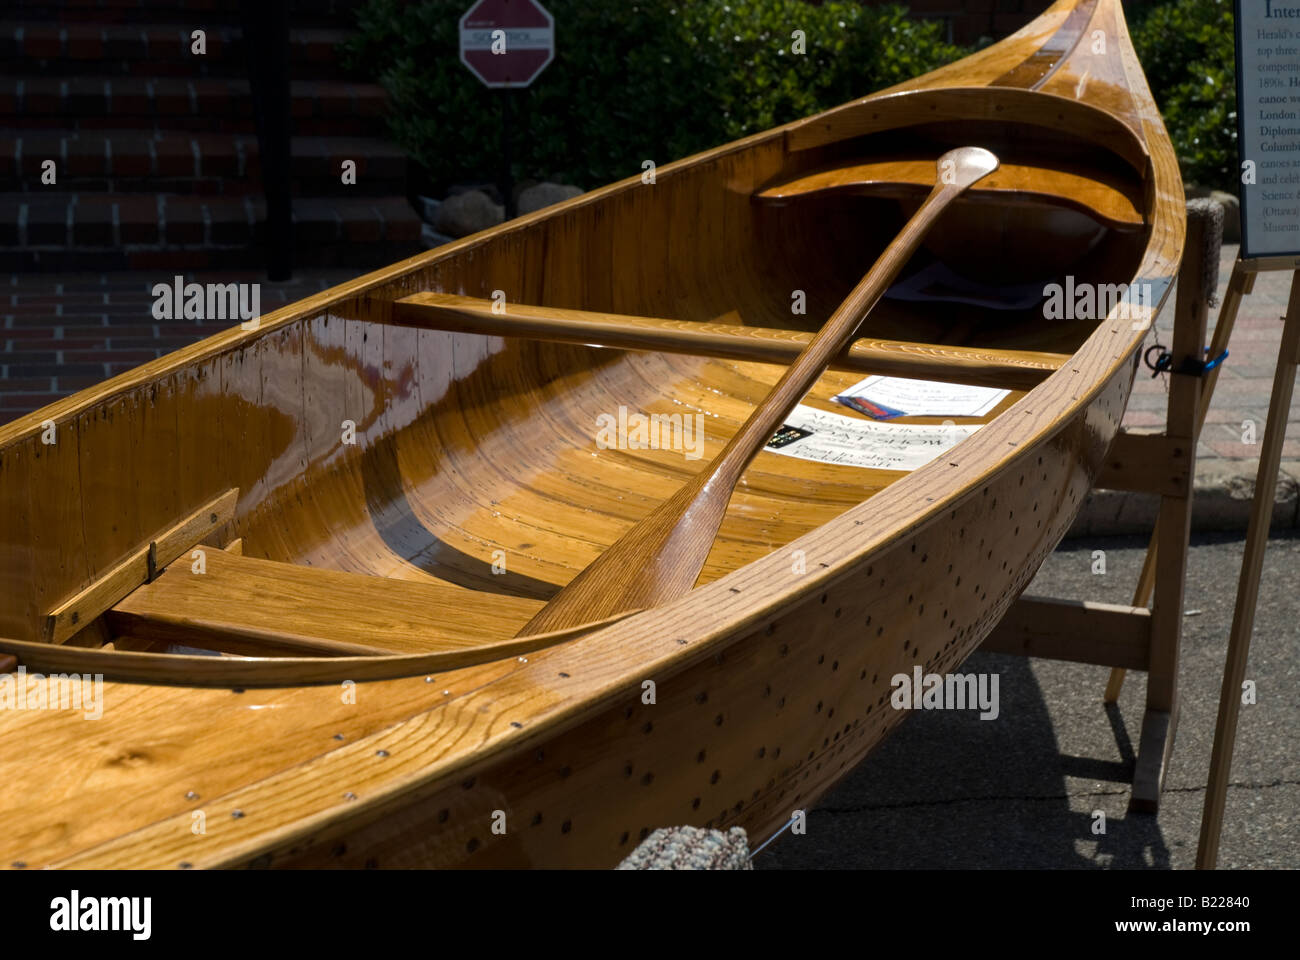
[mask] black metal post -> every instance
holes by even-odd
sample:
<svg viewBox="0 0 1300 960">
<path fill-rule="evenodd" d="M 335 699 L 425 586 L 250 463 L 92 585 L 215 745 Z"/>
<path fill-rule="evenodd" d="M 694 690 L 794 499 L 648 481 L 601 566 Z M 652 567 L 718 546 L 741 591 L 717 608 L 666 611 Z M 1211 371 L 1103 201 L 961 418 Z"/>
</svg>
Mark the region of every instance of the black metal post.
<svg viewBox="0 0 1300 960">
<path fill-rule="evenodd" d="M 241 0 L 241 17 L 255 117 L 267 214 L 266 231 L 268 280 L 288 280 L 292 273 L 293 240 L 291 186 L 289 29 L 288 0 Z"/>
<path fill-rule="evenodd" d="M 516 214 L 513 192 L 512 159 L 513 131 L 512 104 L 516 92 L 507 87 L 501 92 L 502 106 L 502 119 L 500 135 L 501 139 L 500 148 L 502 159 L 502 167 L 500 181 L 500 188 L 502 193 L 506 219 L 512 219 Z"/>
</svg>

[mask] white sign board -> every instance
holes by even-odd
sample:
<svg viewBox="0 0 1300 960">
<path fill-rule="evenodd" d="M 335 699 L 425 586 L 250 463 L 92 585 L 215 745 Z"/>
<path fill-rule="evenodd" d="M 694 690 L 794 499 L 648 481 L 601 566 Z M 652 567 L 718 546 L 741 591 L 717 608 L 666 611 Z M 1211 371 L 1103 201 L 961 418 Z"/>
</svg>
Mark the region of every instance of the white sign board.
<svg viewBox="0 0 1300 960">
<path fill-rule="evenodd" d="M 1238 123 L 1238 149 L 1241 166 L 1242 259 L 1300 255 L 1300 0 L 1236 0 L 1235 20 Z"/>
</svg>

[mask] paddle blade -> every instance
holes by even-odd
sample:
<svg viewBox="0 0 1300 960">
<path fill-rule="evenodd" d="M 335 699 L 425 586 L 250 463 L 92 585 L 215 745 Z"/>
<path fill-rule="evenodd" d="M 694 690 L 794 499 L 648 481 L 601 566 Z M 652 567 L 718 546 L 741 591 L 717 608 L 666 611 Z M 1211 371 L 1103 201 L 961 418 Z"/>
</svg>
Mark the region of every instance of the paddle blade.
<svg viewBox="0 0 1300 960">
<path fill-rule="evenodd" d="M 733 481 L 720 490 L 713 470 L 704 471 L 634 526 L 588 565 L 515 635 L 522 636 L 565 629 L 635 609 L 656 607 L 690 592 L 700 575 L 726 511 Z"/>
</svg>

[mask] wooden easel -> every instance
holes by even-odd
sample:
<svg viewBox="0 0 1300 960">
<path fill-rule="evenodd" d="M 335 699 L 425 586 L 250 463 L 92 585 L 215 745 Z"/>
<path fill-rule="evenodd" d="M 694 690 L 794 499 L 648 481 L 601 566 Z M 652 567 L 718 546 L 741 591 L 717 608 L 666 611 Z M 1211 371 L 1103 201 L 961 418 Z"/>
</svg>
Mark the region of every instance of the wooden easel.
<svg viewBox="0 0 1300 960">
<path fill-rule="evenodd" d="M 1227 653 L 1196 860 L 1197 869 L 1213 869 L 1216 865 L 1243 683 L 1258 596 L 1264 553 L 1268 538 L 1278 473 L 1297 367 L 1300 362 L 1300 258 L 1239 259 L 1234 266 L 1234 278 L 1239 272 L 1251 278 L 1258 272 L 1286 269 L 1293 270 L 1290 294 L 1262 444 Z M 1232 303 L 1233 317 L 1241 299 Z"/>
<path fill-rule="evenodd" d="M 1173 336 L 1168 367 L 1172 379 L 1164 434 L 1134 434 L 1121 430 L 1114 439 L 1094 488 L 1158 494 L 1162 501 L 1132 606 L 1022 595 L 984 643 L 982 649 L 1113 667 L 1106 698 L 1113 702 L 1126 669 L 1142 669 L 1148 672 L 1147 694 L 1129 808 L 1138 812 L 1156 812 L 1175 733 L 1178 713 L 1177 672 L 1191 515 L 1191 497 L 1197 439 L 1219 370 L 1203 363 L 1209 304 L 1217 281 L 1217 255 L 1221 225 L 1208 207 L 1192 207 L 1178 283 Z M 1254 276 L 1234 270 L 1208 355 L 1219 358 L 1226 346 L 1241 295 L 1250 289 Z"/>
</svg>

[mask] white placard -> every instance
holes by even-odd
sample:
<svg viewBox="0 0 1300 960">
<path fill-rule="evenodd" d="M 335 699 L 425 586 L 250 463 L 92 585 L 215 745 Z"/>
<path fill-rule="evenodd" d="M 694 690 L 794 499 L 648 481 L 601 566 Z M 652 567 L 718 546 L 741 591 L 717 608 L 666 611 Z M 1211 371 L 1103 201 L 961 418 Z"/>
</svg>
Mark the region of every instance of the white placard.
<svg viewBox="0 0 1300 960">
<path fill-rule="evenodd" d="M 1239 158 L 1242 162 L 1240 190 L 1242 229 L 1241 258 L 1300 255 L 1300 0 L 1236 0 L 1235 20 Z"/>
<path fill-rule="evenodd" d="M 765 451 L 812 461 L 885 470 L 909 471 L 919 468 L 947 451 L 978 429 L 980 425 L 935 425 L 879 423 L 832 413 L 801 404 L 785 419 L 785 426 L 774 441 L 781 446 L 766 445 Z"/>
<path fill-rule="evenodd" d="M 871 376 L 838 395 L 836 399 L 842 398 L 863 398 L 873 405 L 883 407 L 899 416 L 969 417 L 985 416 L 1010 394 L 1010 390 L 933 381 L 883 376 Z M 867 410 L 859 410 L 878 419 L 889 419 Z"/>
</svg>

